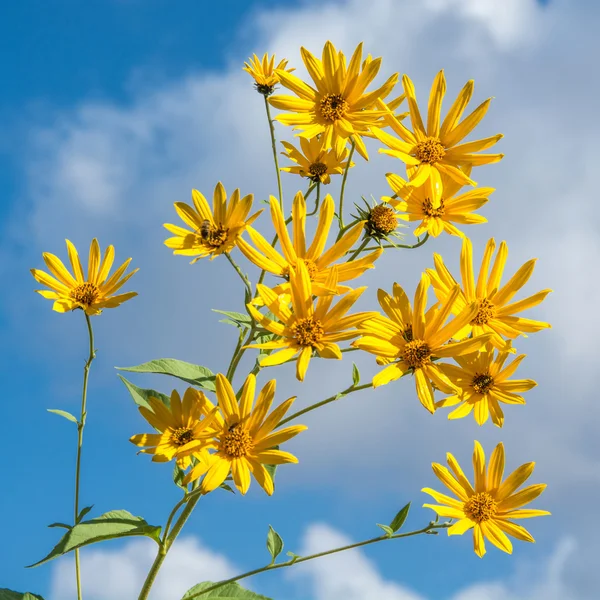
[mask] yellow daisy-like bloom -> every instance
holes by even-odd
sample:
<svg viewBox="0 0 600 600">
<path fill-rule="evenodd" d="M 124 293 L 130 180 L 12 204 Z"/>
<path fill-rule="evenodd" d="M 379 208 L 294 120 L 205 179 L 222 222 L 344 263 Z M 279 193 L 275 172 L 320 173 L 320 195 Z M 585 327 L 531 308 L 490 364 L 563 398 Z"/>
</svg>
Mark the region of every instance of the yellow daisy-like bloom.
<svg viewBox="0 0 600 600">
<path fill-rule="evenodd" d="M 523 397 L 515 393 L 527 391 L 538 385 L 532 379 L 509 380 L 526 355 L 519 355 L 508 365 L 504 367 L 509 352 L 500 352 L 494 359 L 494 348 L 489 348 L 472 354 L 454 357 L 459 366 L 448 364 L 439 364 L 440 368 L 460 392 L 435 403 L 436 408 L 442 407 L 459 406 L 447 415 L 449 419 L 463 418 L 473 412 L 475 420 L 479 425 L 483 425 L 491 414 L 493 424 L 503 427 L 504 415 L 499 403 L 512 404 L 525 404 Z"/>
<path fill-rule="evenodd" d="M 373 378 L 373 386 L 377 387 L 398 379 L 408 372 L 414 373 L 417 394 L 422 405 L 433 414 L 435 409 L 432 383 L 445 393 L 454 393 L 456 389 L 450 380 L 432 359 L 454 357 L 476 351 L 486 343 L 491 334 L 479 336 L 457 343 L 446 343 L 476 314 L 477 304 L 466 306 L 462 312 L 450 322 L 444 325 L 459 291 L 458 285 L 439 307 L 435 304 L 426 313 L 427 291 L 431 280 L 423 273 L 415 294 L 413 311 L 405 291 L 397 284 L 393 286 L 393 297 L 382 290 L 378 290 L 378 300 L 387 317 L 380 315 L 363 322 L 358 331 L 363 336 L 351 344 L 382 359 L 381 364 L 390 363 Z"/>
<path fill-rule="evenodd" d="M 526 332 L 535 332 L 552 326 L 548 323 L 522 318 L 513 315 L 541 303 L 552 290 L 546 289 L 520 301 L 509 303 L 516 294 L 522 288 L 532 275 L 536 259 L 528 260 L 503 287 L 499 287 L 508 253 L 507 244 L 503 241 L 500 246 L 490 273 L 490 262 L 495 249 L 495 241 L 491 237 L 486 246 L 478 278 L 475 285 L 471 240 L 463 237 L 460 265 L 463 286 L 452 308 L 454 314 L 460 313 L 466 305 L 477 302 L 478 310 L 474 318 L 453 336 L 461 340 L 471 333 L 476 336 L 486 332 L 492 333 L 491 344 L 500 351 L 516 352 L 511 342 L 504 340 L 503 336 L 511 340 L 520 335 L 527 337 Z M 435 269 L 426 269 L 438 300 L 446 299 L 457 283 L 444 264 L 442 257 L 435 252 L 434 257 Z"/>
<path fill-rule="evenodd" d="M 521 508 L 539 496 L 547 488 L 545 484 L 530 485 L 520 491 L 516 491 L 532 474 L 535 466 L 534 462 L 527 463 L 519 467 L 502 482 L 505 464 L 504 444 L 499 443 L 493 451 L 486 474 L 486 464 L 484 452 L 479 442 L 475 441 L 473 460 L 475 483 L 473 487 L 452 454 L 447 453 L 447 460 L 452 473 L 445 467 L 437 463 L 432 463 L 433 471 L 446 487 L 456 495 L 458 499 L 440 493 L 430 488 L 421 489 L 442 505 L 423 504 L 423 506 L 432 509 L 440 516 L 459 520 L 447 529 L 449 535 L 461 535 L 473 528 L 474 551 L 481 558 L 485 553 L 485 538 L 505 553 L 512 554 L 512 544 L 506 534 L 523 541 L 532 542 L 536 541 L 528 531 L 512 520 L 548 515 L 552 513 L 542 510 Z"/>
<path fill-rule="evenodd" d="M 43 253 L 43 259 L 52 275 L 37 269 L 31 269 L 31 273 L 38 282 L 50 288 L 50 290 L 34 290 L 47 299 L 54 300 L 53 311 L 64 313 L 79 308 L 83 309 L 87 315 L 99 315 L 104 308 L 113 308 L 136 296 L 136 292 L 113 295 L 138 271 L 138 268 L 125 275 L 126 270 L 131 260 L 127 259 L 109 279 L 109 273 L 114 261 L 114 247 L 109 244 L 102 259 L 98 242 L 94 237 L 90 246 L 87 277 L 85 277 L 78 253 L 74 245 L 67 239 L 66 243 L 70 262 L 74 276 L 68 270 L 58 257 L 50 253 Z"/>
<path fill-rule="evenodd" d="M 292 310 L 280 300 L 277 293 L 263 285 L 256 286 L 264 303 L 280 322 L 274 321 L 263 315 L 252 305 L 248 303 L 248 309 L 256 321 L 264 328 L 280 337 L 273 341 L 245 346 L 279 351 L 264 358 L 259 364 L 264 367 L 278 365 L 297 357 L 296 375 L 298 380 L 303 381 L 313 352 L 317 353 L 321 358 L 342 359 L 342 354 L 337 342 L 352 339 L 358 335 L 358 331 L 354 328 L 366 319 L 377 313 L 363 312 L 345 316 L 348 311 L 367 288 L 358 288 L 341 297 L 335 306 L 331 308 L 333 295 L 319 297 L 315 307 L 313 301 L 313 292 L 307 268 L 301 261 L 295 270 L 290 272 L 290 286 Z M 336 267 L 330 273 L 326 286 L 336 288 Z"/>
<path fill-rule="evenodd" d="M 164 224 L 165 229 L 176 235 L 164 241 L 166 246 L 173 249 L 173 254 L 192 256 L 198 256 L 189 263 L 193 263 L 209 255 L 213 260 L 216 256 L 230 251 L 236 244 L 243 230 L 254 221 L 263 210 L 260 210 L 248 217 L 253 201 L 253 195 L 249 194 L 240 199 L 239 189 L 234 190 L 228 204 L 226 192 L 220 181 L 215 188 L 213 196 L 213 209 L 211 210 L 204 196 L 197 190 L 191 191 L 194 208 L 180 201 L 174 204 L 177 214 L 192 231 L 172 224 Z"/>
<path fill-rule="evenodd" d="M 301 151 L 291 144 L 284 141 L 281 142 L 287 151 L 280 153 L 298 164 L 296 166 L 282 167 L 281 171 L 297 174 L 308 178 L 315 183 L 329 184 L 331 180 L 330 177 L 333 174 L 342 174 L 348 165 L 347 156 L 348 152 L 345 147 L 340 156 L 332 149 L 326 150 L 321 141 L 316 137 L 309 140 L 301 137 L 300 142 Z M 350 167 L 354 167 L 354 163 L 350 163 Z"/>
<path fill-rule="evenodd" d="M 276 380 L 269 381 L 262 389 L 253 408 L 256 384 L 255 376 L 251 374 L 247 377 L 238 402 L 230 382 L 221 374 L 216 375 L 216 393 L 220 412 L 216 415 L 217 427 L 214 445 L 215 453 L 208 456 L 204 452 L 197 455 L 199 462 L 184 479 L 185 485 L 204 475 L 201 485 L 202 493 L 207 493 L 219 487 L 230 473 L 237 488 L 243 495 L 248 491 L 252 475 L 267 494 L 272 495 L 274 490 L 273 479 L 263 465 L 277 465 L 298 462 L 297 458 L 291 454 L 275 448 L 307 428 L 303 425 L 295 425 L 286 427 L 278 431 L 273 431 L 294 402 L 295 398 L 290 398 L 277 407 L 267 416 L 273 402 L 276 386 Z M 214 408 L 211 402 L 207 401 L 204 407 L 205 413 L 209 414 Z"/>
<path fill-rule="evenodd" d="M 149 424 L 161 433 L 151 434 L 138 434 L 131 437 L 130 441 L 137 446 L 144 447 L 140 452 L 153 455 L 153 462 L 168 462 L 176 457 L 179 468 L 186 469 L 191 463 L 190 455 L 211 444 L 212 439 L 215 435 L 215 420 L 217 409 L 211 406 L 212 411 L 205 411 L 205 405 L 208 401 L 202 392 L 190 387 L 186 390 L 182 401 L 178 392 L 174 389 L 170 397 L 170 408 L 157 398 L 149 397 L 148 402 L 152 410 L 142 406 L 139 407 L 139 411 Z M 204 419 L 199 418 L 204 414 Z"/>
<path fill-rule="evenodd" d="M 249 73 L 254 78 L 256 90 L 263 95 L 267 96 L 273 93 L 276 84 L 280 82 L 275 70 L 285 70 L 290 73 L 296 69 L 291 68 L 286 70 L 288 62 L 286 59 L 281 60 L 275 67 L 275 54 L 269 59 L 268 53 L 264 53 L 262 60 L 255 54 L 245 63 L 243 70 Z"/>
<path fill-rule="evenodd" d="M 462 185 L 445 174 L 441 175 L 438 171 L 432 169 L 430 179 L 422 186 L 416 187 L 398 175 L 390 173 L 386 175 L 388 183 L 396 195 L 403 199 L 399 200 L 389 197 L 381 198 L 405 214 L 406 221 L 421 221 L 413 233 L 417 237 L 426 232 L 435 238 L 445 231 L 449 234 L 461 237 L 466 237 L 453 223 L 462 224 L 474 224 L 487 222 L 486 217 L 471 213 L 485 204 L 488 200 L 488 196 L 494 192 L 494 188 L 477 188 L 456 196 Z M 470 165 L 462 169 L 469 176 L 471 169 Z"/>
<path fill-rule="evenodd" d="M 271 106 L 291 113 L 278 115 L 276 119 L 282 123 L 301 130 L 300 136 L 310 139 L 320 134 L 325 149 L 334 148 L 339 156 L 348 141 L 352 141 L 363 158 L 368 159 L 367 151 L 361 136 L 369 133 L 370 128 L 383 126 L 382 111 L 375 108 L 378 99 L 386 98 L 397 82 L 398 75 L 394 74 L 380 87 L 366 94 L 366 89 L 376 76 L 381 66 L 381 58 L 373 59 L 369 54 L 362 63 L 362 43 L 358 45 L 348 64 L 343 53 L 338 51 L 329 40 L 324 47 L 321 61 L 306 49 L 301 47 L 302 59 L 314 83 L 314 88 L 297 77 L 284 71 L 276 70 L 282 84 L 298 96 L 277 95 L 269 99 Z"/>
<path fill-rule="evenodd" d="M 469 115 L 460 121 L 463 113 L 472 95 L 474 85 L 472 79 L 464 86 L 441 124 L 441 104 L 447 88 L 443 70 L 437 74 L 432 86 L 428 105 L 427 128 L 423 123 L 416 100 L 414 85 L 408 76 L 403 76 L 403 85 L 409 108 L 413 131 L 404 126 L 389 110 L 385 112 L 385 121 L 401 139 L 381 130 L 372 130 L 373 135 L 389 147 L 379 151 L 398 158 L 406 164 L 409 177 L 413 186 L 420 186 L 430 177 L 433 169 L 447 175 L 461 185 L 477 185 L 461 168 L 468 164 L 472 166 L 494 163 L 502 159 L 503 154 L 482 154 L 478 152 L 492 146 L 504 136 L 499 134 L 484 139 L 458 144 L 464 138 L 476 127 L 488 110 L 491 98 L 486 100 Z M 385 105 L 379 102 L 379 107 L 385 111 Z"/>
<path fill-rule="evenodd" d="M 356 224 L 325 252 L 325 247 L 334 217 L 335 205 L 331 196 L 327 195 L 321 204 L 318 223 L 313 240 L 308 249 L 305 235 L 306 203 L 302 193 L 298 192 L 293 201 L 292 214 L 293 242 L 288 233 L 285 219 L 277 199 L 271 196 L 270 201 L 271 215 L 275 230 L 280 240 L 283 255 L 278 252 L 261 234 L 252 227 L 248 227 L 247 231 L 256 249 L 242 239 L 238 243 L 241 252 L 252 262 L 262 269 L 289 280 L 273 289 L 276 294 L 289 294 L 290 285 L 289 281 L 290 273 L 301 263 L 306 267 L 312 286 L 313 293 L 318 296 L 348 291 L 350 287 L 338 285 L 335 289 L 328 288 L 325 284 L 334 264 L 347 253 L 361 236 L 363 223 Z M 344 282 L 355 279 L 374 266 L 374 262 L 384 250 L 378 249 L 359 260 L 337 264 L 338 282 Z"/>
</svg>

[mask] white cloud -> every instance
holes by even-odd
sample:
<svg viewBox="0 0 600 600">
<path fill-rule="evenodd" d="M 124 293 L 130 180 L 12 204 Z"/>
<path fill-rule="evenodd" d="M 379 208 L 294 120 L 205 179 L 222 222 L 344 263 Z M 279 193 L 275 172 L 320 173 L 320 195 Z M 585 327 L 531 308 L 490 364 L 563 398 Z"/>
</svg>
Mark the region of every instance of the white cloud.
<svg viewBox="0 0 600 600">
<path fill-rule="evenodd" d="M 107 550 L 94 547 L 82 548 L 81 554 L 82 579 L 85 583 L 85 596 L 91 600 L 130 600 L 138 596 L 150 567 L 156 555 L 157 546 L 149 540 L 136 540 L 127 543 L 117 550 Z M 238 571 L 227 558 L 204 547 L 196 537 L 181 537 L 172 547 L 163 564 L 152 589 L 150 600 L 174 600 L 183 596 L 185 592 L 198 583 L 209 580 L 218 581 L 235 575 Z M 50 597 L 56 600 L 71 600 L 76 594 L 74 571 L 74 560 L 70 557 L 57 562 L 52 574 L 52 589 Z"/>
</svg>

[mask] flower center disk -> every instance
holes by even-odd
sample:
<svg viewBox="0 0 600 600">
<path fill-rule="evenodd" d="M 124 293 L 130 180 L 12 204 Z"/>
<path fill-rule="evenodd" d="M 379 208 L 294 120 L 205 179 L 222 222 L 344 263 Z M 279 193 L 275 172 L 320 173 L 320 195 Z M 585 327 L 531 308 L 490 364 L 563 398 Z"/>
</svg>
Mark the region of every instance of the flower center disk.
<svg viewBox="0 0 600 600">
<path fill-rule="evenodd" d="M 473 379 L 472 386 L 476 393 L 484 395 L 493 387 L 494 383 L 494 379 L 488 374 L 481 374 L 477 373 Z"/>
<path fill-rule="evenodd" d="M 320 102 L 320 108 L 321 116 L 327 121 L 334 122 L 344 117 L 349 108 L 349 105 L 342 95 L 338 94 L 328 94 L 322 98 Z"/>
<path fill-rule="evenodd" d="M 191 429 L 185 428 L 178 428 L 173 432 L 171 436 L 171 440 L 174 444 L 178 446 L 182 446 L 192 441 L 193 439 L 193 434 Z"/>
<path fill-rule="evenodd" d="M 70 295 L 73 300 L 87 306 L 92 305 L 97 299 L 99 295 L 99 291 L 98 287 L 94 284 L 89 282 L 84 283 L 79 285 L 70 292 Z"/>
<path fill-rule="evenodd" d="M 478 523 L 489 520 L 495 516 L 498 509 L 497 504 L 490 494 L 487 492 L 479 492 L 470 497 L 463 505 L 463 509 L 466 516 L 472 520 Z"/>
<path fill-rule="evenodd" d="M 231 427 L 222 440 L 220 446 L 220 450 L 232 458 L 238 458 L 246 456 L 253 449 L 253 441 L 249 432 L 245 428 L 235 425 Z"/>
<path fill-rule="evenodd" d="M 371 209 L 367 225 L 370 232 L 381 235 L 387 235 L 393 232 L 397 226 L 397 221 L 394 210 L 390 207 L 379 205 Z"/>
<path fill-rule="evenodd" d="M 224 227 L 220 225 L 217 227 L 211 225 L 208 229 L 201 231 L 201 237 L 203 242 L 210 247 L 217 248 L 221 246 L 226 242 L 228 234 L 229 229 Z"/>
<path fill-rule="evenodd" d="M 415 154 L 416 158 L 422 163 L 429 164 L 434 164 L 443 159 L 445 155 L 445 149 L 442 143 L 436 137 L 428 137 L 416 145 Z"/>
<path fill-rule="evenodd" d="M 324 334 L 324 329 L 320 321 L 310 317 L 306 318 L 298 319 L 291 327 L 294 337 L 299 345 L 304 347 L 313 346 L 318 343 Z"/>
<path fill-rule="evenodd" d="M 496 316 L 496 308 L 486 297 L 480 301 L 479 308 L 475 318 L 471 321 L 470 325 L 483 325 L 488 323 L 492 319 Z"/>
<path fill-rule="evenodd" d="M 401 357 L 408 366 L 414 368 L 419 368 L 429 361 L 429 357 L 431 352 L 426 342 L 422 340 L 411 340 L 405 345 L 402 357 Z M 412 336 L 412 329 L 411 334 Z"/>
<path fill-rule="evenodd" d="M 309 172 L 312 177 L 313 182 L 317 182 L 321 176 L 327 173 L 327 165 L 321 162 L 317 162 L 311 164 L 309 168 Z"/>
<path fill-rule="evenodd" d="M 443 198 L 440 202 L 440 206 L 436 208 L 433 207 L 433 204 L 430 198 L 426 198 L 422 205 L 423 212 L 430 217 L 439 217 L 443 216 L 445 212 L 445 208 Z"/>
</svg>

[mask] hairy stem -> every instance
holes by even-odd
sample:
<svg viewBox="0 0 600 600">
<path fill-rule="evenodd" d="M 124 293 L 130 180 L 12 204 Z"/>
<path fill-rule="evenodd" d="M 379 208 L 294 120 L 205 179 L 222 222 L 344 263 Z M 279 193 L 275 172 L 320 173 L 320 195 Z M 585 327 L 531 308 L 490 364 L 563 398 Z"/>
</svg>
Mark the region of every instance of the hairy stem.
<svg viewBox="0 0 600 600">
<path fill-rule="evenodd" d="M 343 217 L 344 203 L 344 198 L 346 182 L 349 169 L 351 164 L 351 160 L 355 149 L 355 144 L 353 140 L 352 143 L 348 158 L 346 167 L 344 171 L 341 187 L 340 196 L 339 211 L 338 215 L 339 223 L 339 227 L 341 231 L 344 227 Z"/>
<path fill-rule="evenodd" d="M 281 177 L 277 154 L 276 143 L 275 130 L 273 121 L 271 117 L 270 108 L 268 101 L 267 96 L 264 97 L 265 106 L 269 124 L 272 148 L 273 155 L 276 171 L 278 188 L 279 200 L 281 209 L 283 210 L 283 201 L 282 190 Z"/>
</svg>

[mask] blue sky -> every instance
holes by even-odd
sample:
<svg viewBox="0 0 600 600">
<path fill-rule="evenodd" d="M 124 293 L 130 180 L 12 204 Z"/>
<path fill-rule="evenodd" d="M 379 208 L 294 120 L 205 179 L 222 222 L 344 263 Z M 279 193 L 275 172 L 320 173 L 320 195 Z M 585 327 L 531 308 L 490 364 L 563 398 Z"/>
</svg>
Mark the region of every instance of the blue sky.
<svg viewBox="0 0 600 600">
<path fill-rule="evenodd" d="M 167 356 L 207 365 L 215 372 L 225 367 L 236 337 L 210 308 L 241 309 L 242 291 L 222 260 L 192 266 L 164 249 L 162 223 L 175 220 L 172 201 L 189 199 L 192 186 L 209 195 L 217 180 L 263 199 L 275 190 L 263 107 L 241 67 L 251 52 L 275 51 L 300 67 L 299 45 L 318 52 L 327 38 L 349 53 L 363 39 L 369 52 L 384 58 L 383 74 L 408 72 L 424 100 L 435 72 L 444 67 L 449 80 L 449 99 L 470 77 L 476 80 L 476 102 L 494 95 L 493 107 L 480 129 L 484 136 L 503 131 L 504 162 L 481 170 L 480 183 L 498 190 L 482 212 L 491 222 L 471 229 L 477 263 L 488 238 L 507 239 L 510 251 L 507 274 L 535 255 L 540 258 L 526 295 L 550 286 L 555 292 L 530 318 L 552 321 L 554 329 L 531 336 L 517 347 L 529 356 L 520 373 L 539 381 L 525 407 L 509 412 L 504 430 L 429 416 L 418 404 L 411 381 L 389 386 L 306 419 L 310 431 L 290 444 L 301 464 L 280 469 L 276 494 L 271 499 L 255 488 L 244 498 L 223 493 L 209 495 L 187 526 L 179 556 L 185 568 L 166 564 L 166 576 L 191 584 L 210 577 L 204 569 L 224 575 L 255 567 L 267 559 L 264 540 L 270 523 L 283 535 L 287 549 L 299 552 L 369 537 L 409 499 L 414 503 L 408 526 L 420 527 L 431 518 L 419 488 L 436 484 L 429 464 L 443 461 L 446 450 L 468 463 L 475 437 L 489 451 L 500 439 L 506 442 L 509 468 L 533 459 L 539 463 L 532 480 L 550 483 L 537 506 L 553 511 L 553 517 L 530 523 L 536 545 L 516 544 L 512 558 L 491 548 L 483 561 L 473 555 L 470 538 L 425 537 L 377 545 L 362 553 L 311 567 L 264 575 L 249 582 L 253 589 L 277 600 L 485 600 L 592 599 L 600 581 L 588 562 L 600 544 L 586 531 L 592 511 L 578 498 L 576 514 L 571 511 L 574 496 L 593 497 L 600 489 L 592 356 L 599 327 L 594 305 L 598 285 L 586 277 L 600 253 L 595 203 L 598 126 L 590 120 L 599 84 L 588 79 L 598 47 L 594 26 L 599 10 L 590 3 L 509 1 L 501 8 L 490 0 L 429 0 L 422 2 L 376 0 L 366 14 L 360 2 L 226 2 L 202 9 L 199 2 L 115 1 L 82 4 L 74 1 L 4 3 L 0 9 L 1 76 L 5 84 L 0 100 L 1 271 L 5 285 L 0 301 L 0 370 L 4 391 L 2 418 L 6 425 L 0 448 L 0 509 L 6 517 L 0 585 L 58 600 L 72 598 L 72 563 L 66 558 L 30 571 L 23 568 L 52 548 L 60 532 L 45 525 L 71 519 L 75 428 L 45 408 L 78 411 L 82 365 L 86 354 L 86 327 L 81 314 L 58 315 L 37 294 L 28 268 L 41 267 L 43 250 L 65 257 L 65 236 L 86 254 L 91 237 L 115 244 L 118 262 L 130 256 L 141 270 L 129 284 L 140 297 L 94 320 L 99 355 L 92 368 L 84 451 L 83 504 L 94 504 L 94 514 L 121 507 L 160 525 L 179 494 L 170 481 L 170 469 L 138 456 L 127 438 L 147 429 L 112 368 Z M 88 600 L 125 600 L 128 587 L 107 592 L 101 585 L 107 573 L 137 581 L 148 549 L 129 542 L 87 549 Z M 436 250 L 457 270 L 459 247 L 456 239 L 441 238 L 410 254 L 386 255 L 364 281 L 374 289 L 397 281 L 411 291 Z M 295 382 L 292 369 L 280 370 L 278 399 L 297 394 L 302 406 L 335 392 L 349 381 L 351 364 L 316 364 L 304 385 Z M 396 166 L 373 148 L 373 163 L 357 165 L 351 196 L 388 193 L 383 174 Z M 137 377 L 134 382 L 169 393 L 175 379 Z M 372 360 L 358 358 L 365 378 L 376 371 Z M 296 180 L 284 175 L 286 197 L 295 193 Z M 173 597 L 157 588 L 156 600 Z M 353 589 L 343 587 L 351 572 Z M 575 175 L 564 170 L 575 162 Z"/>
</svg>

